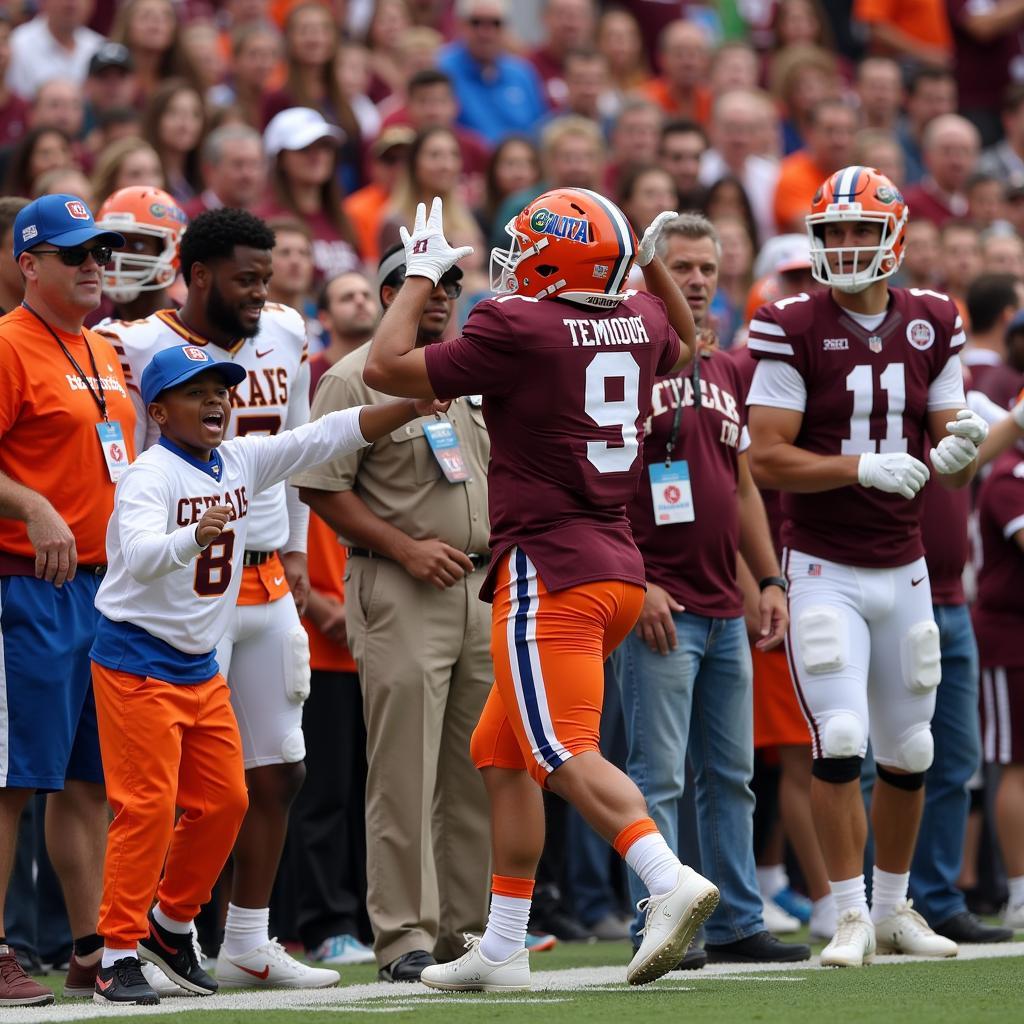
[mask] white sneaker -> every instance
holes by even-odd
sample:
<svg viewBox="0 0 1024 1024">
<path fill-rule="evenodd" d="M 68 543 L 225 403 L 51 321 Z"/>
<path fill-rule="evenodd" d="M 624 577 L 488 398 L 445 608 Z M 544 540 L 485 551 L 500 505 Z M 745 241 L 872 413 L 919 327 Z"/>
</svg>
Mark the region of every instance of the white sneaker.
<svg viewBox="0 0 1024 1024">
<path fill-rule="evenodd" d="M 162 970 L 156 965 L 146 961 L 142 961 L 142 973 L 150 987 L 160 998 L 171 997 L 187 997 L 195 994 L 180 987 L 164 974 Z"/>
<path fill-rule="evenodd" d="M 797 918 L 789 914 L 772 899 L 762 899 L 763 909 L 762 918 L 765 929 L 774 934 L 791 934 L 800 930 L 801 924 Z"/>
<path fill-rule="evenodd" d="M 912 955 L 944 958 L 958 956 L 958 945 L 951 940 L 935 933 L 920 914 L 913 910 L 911 900 L 905 900 L 897 905 L 892 913 L 874 926 L 879 953 Z"/>
<path fill-rule="evenodd" d="M 481 992 L 526 991 L 532 987 L 529 963 L 529 951 L 525 948 L 518 950 L 505 960 L 498 962 L 489 961 L 480 951 L 480 937 L 467 934 L 465 946 L 469 951 L 457 960 L 448 963 L 431 965 L 424 968 L 420 977 L 421 982 L 431 988 L 450 991 L 476 991 Z"/>
<path fill-rule="evenodd" d="M 627 981 L 633 985 L 641 985 L 655 980 L 674 968 L 679 963 L 699 927 L 713 912 L 719 901 L 719 890 L 715 885 L 689 867 L 681 865 L 676 886 L 666 894 L 641 900 L 636 909 L 646 912 L 645 924 L 641 932 L 642 941 L 627 970 Z"/>
<path fill-rule="evenodd" d="M 256 987 L 298 989 L 328 987 L 340 982 L 340 975 L 336 970 L 309 967 L 291 957 L 276 939 L 272 938 L 266 943 L 240 956 L 229 956 L 222 947 L 217 959 L 216 978 L 221 989 Z"/>
<path fill-rule="evenodd" d="M 1024 930 L 1024 903 L 1012 906 L 1008 903 L 1004 909 L 1002 915 L 1003 924 L 1007 927 L 1019 931 Z"/>
<path fill-rule="evenodd" d="M 375 957 L 372 949 L 361 943 L 352 935 L 345 934 L 327 938 L 313 950 L 307 950 L 307 955 L 310 960 L 321 963 L 343 965 L 375 963 Z"/>
<path fill-rule="evenodd" d="M 823 939 L 827 942 L 834 937 L 837 926 L 837 911 L 834 898 L 830 895 L 814 902 L 809 923 L 809 934 L 812 939 Z"/>
<path fill-rule="evenodd" d="M 822 952 L 820 960 L 822 966 L 857 967 L 873 962 L 876 950 L 875 928 L 870 920 L 857 910 L 848 910 L 839 916 L 835 935 Z"/>
</svg>

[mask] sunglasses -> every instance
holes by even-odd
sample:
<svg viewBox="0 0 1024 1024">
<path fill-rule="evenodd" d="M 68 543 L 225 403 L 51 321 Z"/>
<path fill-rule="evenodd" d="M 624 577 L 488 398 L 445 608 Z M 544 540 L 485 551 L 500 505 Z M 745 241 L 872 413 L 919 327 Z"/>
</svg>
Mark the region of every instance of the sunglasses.
<svg viewBox="0 0 1024 1024">
<path fill-rule="evenodd" d="M 504 23 L 502 18 L 496 18 L 472 17 L 468 19 L 468 24 L 473 28 L 490 28 L 497 29 L 502 27 Z"/>
<path fill-rule="evenodd" d="M 65 266 L 80 267 L 90 256 L 94 258 L 97 264 L 102 266 L 110 263 L 112 258 L 112 248 L 108 246 L 97 246 L 90 248 L 83 246 L 79 246 L 71 248 L 61 248 L 46 250 L 32 250 L 35 255 L 57 255 Z"/>
<path fill-rule="evenodd" d="M 461 282 L 449 281 L 442 280 L 439 282 L 448 298 L 454 300 L 461 296 L 463 287 Z"/>
</svg>

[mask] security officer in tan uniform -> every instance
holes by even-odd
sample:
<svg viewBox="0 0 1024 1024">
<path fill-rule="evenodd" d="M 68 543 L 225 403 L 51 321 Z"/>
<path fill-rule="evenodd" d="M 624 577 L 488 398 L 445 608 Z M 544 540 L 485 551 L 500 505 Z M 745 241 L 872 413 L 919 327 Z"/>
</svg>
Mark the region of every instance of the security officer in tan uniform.
<svg viewBox="0 0 1024 1024">
<path fill-rule="evenodd" d="M 344 592 L 349 643 L 359 671 L 367 733 L 368 778 L 366 799 L 368 907 L 382 981 L 417 981 L 424 966 L 462 954 L 464 932 L 483 929 L 489 880 L 488 812 L 484 788 L 469 756 L 470 738 L 494 678 L 489 650 L 489 608 L 478 599 L 488 562 L 487 470 L 490 446 L 478 398 L 453 400 L 447 414 L 415 421 L 368 447 L 295 477 L 302 499 L 337 532 L 349 549 Z M 342 358 L 321 378 L 312 409 L 313 418 L 336 410 L 389 400 L 362 382 L 368 344 Z M 461 288 L 462 271 L 455 266 L 440 279 L 421 318 L 417 345 L 440 343 Z M 400 244 L 383 255 L 378 272 L 381 302 L 386 309 L 405 280 L 405 254 Z"/>
</svg>

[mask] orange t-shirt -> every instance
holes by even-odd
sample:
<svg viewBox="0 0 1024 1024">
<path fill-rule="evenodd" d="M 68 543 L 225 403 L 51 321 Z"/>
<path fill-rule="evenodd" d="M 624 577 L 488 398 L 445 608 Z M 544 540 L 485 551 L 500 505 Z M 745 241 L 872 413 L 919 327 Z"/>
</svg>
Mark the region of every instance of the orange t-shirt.
<svg viewBox="0 0 1024 1024">
<path fill-rule="evenodd" d="M 332 529 L 316 514 L 310 513 L 307 542 L 309 573 L 311 587 L 322 594 L 344 602 L 344 576 L 347 553 Z M 317 629 L 308 617 L 302 619 L 309 638 L 311 668 L 317 670 L 356 673 L 357 667 L 347 646 L 337 644 Z"/>
<path fill-rule="evenodd" d="M 774 217 L 780 232 L 803 232 L 803 219 L 809 211 L 816 190 L 828 176 L 828 172 L 822 171 L 805 150 L 799 150 L 782 160 L 774 198 Z"/>
<path fill-rule="evenodd" d="M 353 226 L 364 261 L 368 264 L 375 264 L 379 257 L 379 242 L 380 226 L 390 199 L 389 193 L 377 183 L 370 183 L 347 197 L 342 204 L 343 209 Z"/>
<path fill-rule="evenodd" d="M 945 0 L 855 0 L 853 14 L 854 21 L 878 22 L 890 25 L 921 43 L 939 48 L 947 53 L 952 53 L 953 44 Z"/>
<path fill-rule="evenodd" d="M 703 126 L 707 126 L 711 117 L 712 98 L 710 90 L 700 85 L 694 91 L 692 102 L 689 106 L 684 107 L 673 97 L 665 80 L 656 76 L 639 86 L 638 92 L 669 114 L 678 117 L 685 117 L 693 120 Z"/>
<path fill-rule="evenodd" d="M 20 306 L 0 319 L 0 471 L 46 497 L 74 534 L 80 564 L 106 564 L 105 534 L 113 506 L 114 486 L 109 476 L 95 425 L 102 421 L 96 402 L 53 336 L 31 312 Z M 109 420 L 120 422 L 129 461 L 134 458 L 135 411 L 127 392 L 118 356 L 107 340 L 86 328 L 79 336 L 54 329 L 87 376 L 92 377 L 91 349 L 107 404 Z M 35 554 L 23 522 L 0 518 L 0 551 L 30 558 Z"/>
</svg>

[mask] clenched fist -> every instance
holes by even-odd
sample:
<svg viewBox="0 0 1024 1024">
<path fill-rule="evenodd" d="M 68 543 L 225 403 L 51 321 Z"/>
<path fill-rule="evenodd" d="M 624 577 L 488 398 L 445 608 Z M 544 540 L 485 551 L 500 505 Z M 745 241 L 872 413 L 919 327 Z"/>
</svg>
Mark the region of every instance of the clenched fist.
<svg viewBox="0 0 1024 1024">
<path fill-rule="evenodd" d="M 198 544 L 204 548 L 217 538 L 225 528 L 227 523 L 233 517 L 233 509 L 226 505 L 216 505 L 208 508 L 203 515 L 196 527 L 196 539 Z"/>
</svg>

